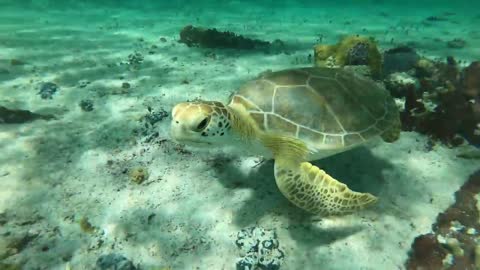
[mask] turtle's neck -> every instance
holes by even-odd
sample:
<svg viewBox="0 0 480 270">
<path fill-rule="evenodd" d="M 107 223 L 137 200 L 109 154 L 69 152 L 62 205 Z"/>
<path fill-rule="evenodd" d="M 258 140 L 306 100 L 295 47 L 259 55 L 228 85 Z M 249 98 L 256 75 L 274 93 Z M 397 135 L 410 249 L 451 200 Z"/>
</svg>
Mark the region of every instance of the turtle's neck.
<svg viewBox="0 0 480 270">
<path fill-rule="evenodd" d="M 230 104 L 227 108 L 229 111 L 229 119 L 232 126 L 233 131 L 242 139 L 248 141 L 257 139 L 260 131 L 255 122 L 251 118 L 248 113 L 243 106 L 234 104 Z"/>
</svg>

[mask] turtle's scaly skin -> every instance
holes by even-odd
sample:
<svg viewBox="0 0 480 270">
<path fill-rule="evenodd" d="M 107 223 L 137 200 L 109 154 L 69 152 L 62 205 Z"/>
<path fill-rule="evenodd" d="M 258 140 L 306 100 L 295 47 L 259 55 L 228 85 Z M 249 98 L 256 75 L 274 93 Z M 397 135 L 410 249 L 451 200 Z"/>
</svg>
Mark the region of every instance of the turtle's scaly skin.
<svg viewBox="0 0 480 270">
<path fill-rule="evenodd" d="M 362 143 L 380 134 L 387 141 L 392 141 L 398 138 L 400 125 L 399 114 L 394 101 L 388 92 L 369 79 L 342 69 L 318 68 L 302 68 L 268 73 L 246 84 L 232 97 L 231 104 L 240 104 L 245 107 L 257 124 L 259 128 L 265 132 L 298 138 L 302 141 L 319 149 L 335 149 L 348 148 Z"/>
</svg>

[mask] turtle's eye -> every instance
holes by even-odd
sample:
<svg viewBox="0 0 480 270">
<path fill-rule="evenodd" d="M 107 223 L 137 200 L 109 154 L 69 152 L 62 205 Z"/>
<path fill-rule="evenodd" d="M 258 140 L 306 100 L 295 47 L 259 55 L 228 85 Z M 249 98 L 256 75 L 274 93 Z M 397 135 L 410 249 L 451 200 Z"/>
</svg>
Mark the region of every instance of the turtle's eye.
<svg viewBox="0 0 480 270">
<path fill-rule="evenodd" d="M 207 126 L 209 122 L 210 118 L 208 117 L 207 117 L 203 119 L 197 126 L 195 131 L 199 132 L 204 130 Z"/>
</svg>

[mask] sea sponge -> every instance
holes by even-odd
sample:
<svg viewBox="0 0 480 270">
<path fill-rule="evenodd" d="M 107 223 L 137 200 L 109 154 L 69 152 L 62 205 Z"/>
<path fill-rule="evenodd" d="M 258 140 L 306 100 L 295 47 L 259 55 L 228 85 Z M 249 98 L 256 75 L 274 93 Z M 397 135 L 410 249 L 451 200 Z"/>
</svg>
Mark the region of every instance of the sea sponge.
<svg viewBox="0 0 480 270">
<path fill-rule="evenodd" d="M 346 36 L 340 40 L 340 42 L 334 45 L 319 44 L 314 47 L 315 65 L 318 66 L 325 66 L 328 58 L 333 57 L 335 58 L 335 65 L 341 67 L 348 65 L 366 65 L 370 68 L 371 74 L 375 77 L 381 76 L 382 72 L 382 56 L 377 46 L 375 41 L 371 38 L 360 36 Z"/>
</svg>

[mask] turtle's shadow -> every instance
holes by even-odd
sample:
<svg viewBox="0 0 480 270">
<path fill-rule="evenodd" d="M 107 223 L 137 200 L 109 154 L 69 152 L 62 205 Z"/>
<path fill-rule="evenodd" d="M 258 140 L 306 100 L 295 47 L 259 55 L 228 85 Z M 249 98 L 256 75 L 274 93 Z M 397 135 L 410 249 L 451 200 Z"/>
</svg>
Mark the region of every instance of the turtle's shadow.
<svg viewBox="0 0 480 270">
<path fill-rule="evenodd" d="M 310 225 L 311 215 L 293 205 L 281 194 L 276 185 L 273 173 L 274 169 L 274 164 L 273 160 L 266 161 L 246 175 L 234 161 L 217 158 L 214 168 L 220 181 L 225 187 L 235 189 L 247 188 L 253 191 L 252 196 L 244 202 L 241 208 L 234 215 L 234 223 L 241 228 L 256 223 L 264 216 L 270 214 L 285 216 L 290 222 L 291 234 L 298 240 L 303 242 L 302 236 L 306 229 L 315 235 L 324 235 L 314 240 L 320 245 L 346 237 L 362 229 L 358 226 L 337 229 L 328 232 L 326 237 L 326 232 Z M 348 186 L 354 191 L 367 192 L 378 195 L 381 191 L 385 181 L 381 171 L 393 167 L 390 163 L 373 155 L 370 150 L 364 147 L 360 147 L 331 157 L 311 162 Z"/>
</svg>

